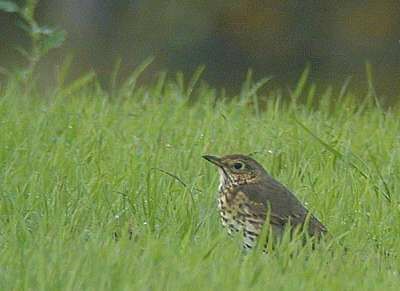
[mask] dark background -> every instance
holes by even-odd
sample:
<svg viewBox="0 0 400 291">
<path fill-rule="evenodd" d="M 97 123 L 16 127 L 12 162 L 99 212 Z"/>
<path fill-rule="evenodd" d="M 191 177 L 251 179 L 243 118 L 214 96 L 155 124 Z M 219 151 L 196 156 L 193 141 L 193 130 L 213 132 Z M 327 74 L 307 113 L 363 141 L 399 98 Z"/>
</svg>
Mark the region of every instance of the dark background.
<svg viewBox="0 0 400 291">
<path fill-rule="evenodd" d="M 255 1 L 212 0 L 196 1 L 126 0 L 103 1 L 96 0 L 41 0 L 37 13 L 39 24 L 49 24 L 66 30 L 68 34 L 66 42 L 62 49 L 54 50 L 40 66 L 42 79 L 51 81 L 54 71 L 54 64 L 59 64 L 68 52 L 75 56 L 73 74 L 77 75 L 93 68 L 99 75 L 101 80 L 107 83 L 111 71 L 119 56 L 122 60 L 122 73 L 127 73 L 149 56 L 157 57 L 146 75 L 149 79 L 154 71 L 167 70 L 172 73 L 179 70 L 190 76 L 201 63 L 207 67 L 202 79 L 214 86 L 224 87 L 233 92 L 239 89 L 248 68 L 253 68 L 255 77 L 275 76 L 271 86 L 286 88 L 292 87 L 307 64 L 311 65 L 311 78 L 321 89 L 330 84 L 339 88 L 348 76 L 353 76 L 351 87 L 360 92 L 367 88 L 365 66 L 367 60 L 372 65 L 376 90 L 381 97 L 393 99 L 399 95 L 400 79 L 400 0 L 368 1 Z M 24 33 L 15 26 L 17 17 L 0 12 L 0 67 L 11 67 L 21 63 L 21 59 L 13 48 L 17 46 L 29 46 L 29 41 Z"/>
</svg>

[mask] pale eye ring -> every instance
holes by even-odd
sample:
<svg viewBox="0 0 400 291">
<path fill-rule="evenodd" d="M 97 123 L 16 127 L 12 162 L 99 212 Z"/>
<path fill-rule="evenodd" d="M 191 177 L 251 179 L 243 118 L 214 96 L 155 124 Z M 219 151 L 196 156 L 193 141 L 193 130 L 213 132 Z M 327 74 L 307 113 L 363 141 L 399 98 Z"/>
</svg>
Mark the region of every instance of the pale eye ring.
<svg viewBox="0 0 400 291">
<path fill-rule="evenodd" d="M 233 164 L 233 168 L 236 170 L 242 170 L 244 168 L 244 164 L 241 162 L 236 162 Z"/>
</svg>

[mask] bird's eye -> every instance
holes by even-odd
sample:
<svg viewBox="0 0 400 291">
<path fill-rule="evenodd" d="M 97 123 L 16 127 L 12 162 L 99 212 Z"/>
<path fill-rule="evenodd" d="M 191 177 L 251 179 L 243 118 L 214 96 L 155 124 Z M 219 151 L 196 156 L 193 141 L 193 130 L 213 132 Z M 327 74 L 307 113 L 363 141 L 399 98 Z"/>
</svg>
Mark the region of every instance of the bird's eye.
<svg viewBox="0 0 400 291">
<path fill-rule="evenodd" d="M 233 165 L 234 169 L 239 170 L 243 169 L 244 168 L 244 164 L 241 162 L 235 162 Z"/>
</svg>

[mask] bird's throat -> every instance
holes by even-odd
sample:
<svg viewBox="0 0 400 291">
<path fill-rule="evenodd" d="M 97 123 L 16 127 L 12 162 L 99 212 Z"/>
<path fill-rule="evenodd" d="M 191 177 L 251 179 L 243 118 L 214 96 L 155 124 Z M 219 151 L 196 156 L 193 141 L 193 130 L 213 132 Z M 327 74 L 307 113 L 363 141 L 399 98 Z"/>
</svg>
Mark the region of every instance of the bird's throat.
<svg viewBox="0 0 400 291">
<path fill-rule="evenodd" d="M 222 168 L 218 168 L 219 173 L 220 177 L 220 180 L 219 191 L 221 191 L 226 188 L 231 186 L 232 184 L 232 180 L 231 178 L 226 171 Z"/>
</svg>

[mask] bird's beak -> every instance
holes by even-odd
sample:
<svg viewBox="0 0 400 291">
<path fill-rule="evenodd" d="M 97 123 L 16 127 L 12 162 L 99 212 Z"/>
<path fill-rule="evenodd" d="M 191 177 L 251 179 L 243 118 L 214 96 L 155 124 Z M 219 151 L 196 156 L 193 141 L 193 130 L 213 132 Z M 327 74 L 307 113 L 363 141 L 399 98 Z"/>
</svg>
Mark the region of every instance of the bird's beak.
<svg viewBox="0 0 400 291">
<path fill-rule="evenodd" d="M 216 157 L 217 156 L 207 155 L 203 155 L 202 157 L 208 161 L 214 164 L 219 167 L 223 167 L 223 165 L 220 158 Z"/>
</svg>

